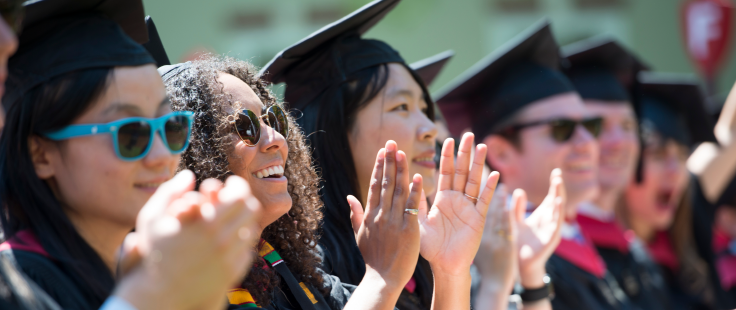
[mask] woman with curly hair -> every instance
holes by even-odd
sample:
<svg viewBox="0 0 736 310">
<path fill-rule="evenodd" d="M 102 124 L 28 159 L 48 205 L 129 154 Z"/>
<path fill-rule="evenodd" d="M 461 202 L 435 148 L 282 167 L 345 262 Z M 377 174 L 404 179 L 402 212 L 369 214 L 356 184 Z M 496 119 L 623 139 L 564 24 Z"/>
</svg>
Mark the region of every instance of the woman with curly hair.
<svg viewBox="0 0 736 310">
<path fill-rule="evenodd" d="M 422 177 L 416 174 L 410 181 L 407 155 L 398 149 L 395 142 L 390 141 L 378 153 L 373 170 L 373 183 L 369 190 L 366 210 L 356 209 L 355 238 L 365 260 L 366 275 L 357 287 L 341 283 L 338 278 L 324 273 L 320 268 L 321 261 L 315 250 L 318 241 L 317 230 L 322 217 L 318 189 L 319 180 L 303 135 L 292 116 L 286 113 L 261 80 L 257 78 L 255 68 L 248 63 L 225 57 L 206 56 L 196 61 L 159 68 L 169 93 L 173 109 L 195 111 L 191 147 L 183 153 L 180 169 L 193 170 L 199 180 L 237 175 L 246 179 L 263 206 L 261 241 L 258 248 L 262 260 L 258 260 L 240 286 L 230 291 L 228 296 L 232 306 L 256 305 L 269 309 L 390 309 L 394 307 L 403 288 L 410 279 L 419 251 L 419 223 L 416 216 L 426 215 L 426 203 L 421 202 Z M 447 288 L 436 296 L 436 308 L 441 309 L 469 306 L 469 286 L 468 290 Z M 458 212 L 471 210 L 484 216 L 499 175 L 493 173 L 477 204 L 449 204 Z M 480 241 L 481 230 L 476 233 L 465 231 L 446 231 L 450 237 Z M 446 170 L 453 165 L 452 148 L 445 148 L 448 153 L 442 165 Z M 481 177 L 481 171 L 475 164 L 472 171 L 464 173 L 475 181 Z M 449 246 L 439 242 L 436 250 L 447 253 Z M 470 165 L 469 153 L 457 159 Z M 472 260 L 472 256 L 456 255 L 459 260 Z M 452 175 L 443 180 L 452 185 Z M 475 191 L 481 192 L 477 182 Z"/>
</svg>

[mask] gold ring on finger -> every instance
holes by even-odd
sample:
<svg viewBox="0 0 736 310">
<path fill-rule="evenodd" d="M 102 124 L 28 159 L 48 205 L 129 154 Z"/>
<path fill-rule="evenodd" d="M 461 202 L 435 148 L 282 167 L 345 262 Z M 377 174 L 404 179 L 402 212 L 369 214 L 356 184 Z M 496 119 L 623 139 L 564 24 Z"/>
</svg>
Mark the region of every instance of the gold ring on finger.
<svg viewBox="0 0 736 310">
<path fill-rule="evenodd" d="M 408 208 L 404 210 L 404 212 L 405 214 L 418 215 L 419 210 L 417 209 L 408 209 Z"/>
<path fill-rule="evenodd" d="M 478 200 L 478 197 L 476 197 L 469 195 L 466 193 L 464 193 L 465 196 L 469 198 L 475 202 L 479 201 Z"/>
</svg>

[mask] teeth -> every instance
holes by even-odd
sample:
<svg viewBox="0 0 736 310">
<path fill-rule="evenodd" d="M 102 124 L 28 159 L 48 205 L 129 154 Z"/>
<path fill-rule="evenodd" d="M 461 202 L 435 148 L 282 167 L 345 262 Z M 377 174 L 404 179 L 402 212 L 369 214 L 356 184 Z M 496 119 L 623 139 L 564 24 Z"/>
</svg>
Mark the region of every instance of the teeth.
<svg viewBox="0 0 736 310">
<path fill-rule="evenodd" d="M 253 173 L 253 177 L 254 176 L 259 179 L 265 178 L 274 175 L 283 175 L 284 171 L 284 170 L 283 166 L 279 165 L 278 166 L 274 166 L 263 169 Z"/>
</svg>

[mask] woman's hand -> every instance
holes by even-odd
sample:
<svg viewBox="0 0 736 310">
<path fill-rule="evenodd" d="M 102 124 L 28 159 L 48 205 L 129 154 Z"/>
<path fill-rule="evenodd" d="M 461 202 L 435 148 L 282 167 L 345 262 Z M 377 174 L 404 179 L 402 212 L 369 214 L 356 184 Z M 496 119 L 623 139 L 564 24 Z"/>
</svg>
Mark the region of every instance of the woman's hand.
<svg viewBox="0 0 736 310">
<path fill-rule="evenodd" d="M 480 187 L 483 167 L 487 149 L 485 145 L 481 144 L 476 147 L 475 157 L 471 165 L 471 150 L 474 137 L 472 133 L 467 133 L 463 136 L 460 146 L 456 164 L 453 160 L 454 139 L 447 139 L 443 145 L 440 163 L 440 172 L 438 190 L 432 210 L 427 211 L 426 203 L 421 204 L 419 214 L 421 240 L 420 253 L 431 264 L 434 274 L 439 272 L 454 276 L 469 274 L 469 269 L 478 250 L 483 234 L 488 208 L 499 178 L 499 172 L 492 172 L 482 192 Z"/>
<path fill-rule="evenodd" d="M 550 186 L 548 194 L 540 206 L 535 209 L 529 217 L 525 216 L 527 201 L 525 192 L 519 188 L 513 192 L 513 203 L 516 209 L 516 220 L 518 228 L 519 270 L 522 286 L 526 288 L 538 288 L 544 286 L 543 279 L 546 273 L 545 264 L 560 242 L 561 230 L 564 218 L 563 208 L 565 204 L 565 193 L 560 169 L 554 169 L 550 176 Z"/>
<path fill-rule="evenodd" d="M 140 310 L 171 308 L 181 309 L 206 307 L 213 297 L 220 294 L 219 303 L 225 302 L 225 291 L 244 277 L 252 262 L 253 250 L 258 239 L 256 221 L 260 203 L 251 195 L 249 185 L 240 177 L 230 177 L 225 185 L 215 180 L 206 180 L 200 187 L 200 192 L 192 192 L 194 185 L 194 174 L 185 170 L 169 182 L 164 183 L 139 213 L 135 233 L 128 242 L 128 254 L 121 264 L 123 268 L 130 270 L 118 286 L 114 294 L 128 301 Z M 138 260 L 140 264 L 130 264 Z"/>
<path fill-rule="evenodd" d="M 416 209 L 424 198 L 421 193 L 422 185 L 422 177 L 416 174 L 410 184 L 408 162 L 405 154 L 398 150 L 395 141 L 388 141 L 385 148 L 379 150 L 371 179 L 371 186 L 369 190 L 365 212 L 357 199 L 352 196 L 347 197 L 353 214 L 351 218 L 356 236 L 356 240 L 366 263 L 366 274 L 345 309 L 393 309 L 403 288 L 410 279 L 416 267 L 419 253 L 419 227 L 416 214 L 407 213 L 404 209 Z"/>
<path fill-rule="evenodd" d="M 490 206 L 480 246 L 473 263 L 477 268 L 481 275 L 480 291 L 475 300 L 474 309 L 484 310 L 491 309 L 506 309 L 508 305 L 508 298 L 511 292 L 518 269 L 518 253 L 516 241 L 517 235 L 515 211 L 511 208 L 507 208 L 507 192 L 503 184 L 499 184 L 493 196 Z"/>
</svg>

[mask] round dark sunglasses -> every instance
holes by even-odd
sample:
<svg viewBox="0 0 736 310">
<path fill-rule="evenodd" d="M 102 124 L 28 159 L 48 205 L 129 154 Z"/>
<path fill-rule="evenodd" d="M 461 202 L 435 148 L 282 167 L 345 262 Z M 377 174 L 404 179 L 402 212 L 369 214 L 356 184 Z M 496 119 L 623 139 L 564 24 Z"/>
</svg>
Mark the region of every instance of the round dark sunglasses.
<svg viewBox="0 0 736 310">
<path fill-rule="evenodd" d="M 262 119 L 266 124 L 287 139 L 289 134 L 288 121 L 285 112 L 278 105 L 274 105 L 264 109 L 259 118 L 252 110 L 245 109 L 238 113 L 235 120 L 231 120 L 230 122 L 234 127 L 235 131 L 247 146 L 255 146 L 260 141 L 261 133 L 260 119 Z"/>
<path fill-rule="evenodd" d="M 602 127 L 602 117 L 595 117 L 581 120 L 566 119 L 562 118 L 558 119 L 546 120 L 514 125 L 508 128 L 507 130 L 517 131 L 525 128 L 543 125 L 549 125 L 552 138 L 559 143 L 567 142 L 573 135 L 577 125 L 581 125 L 595 138 L 599 137 Z"/>
</svg>

